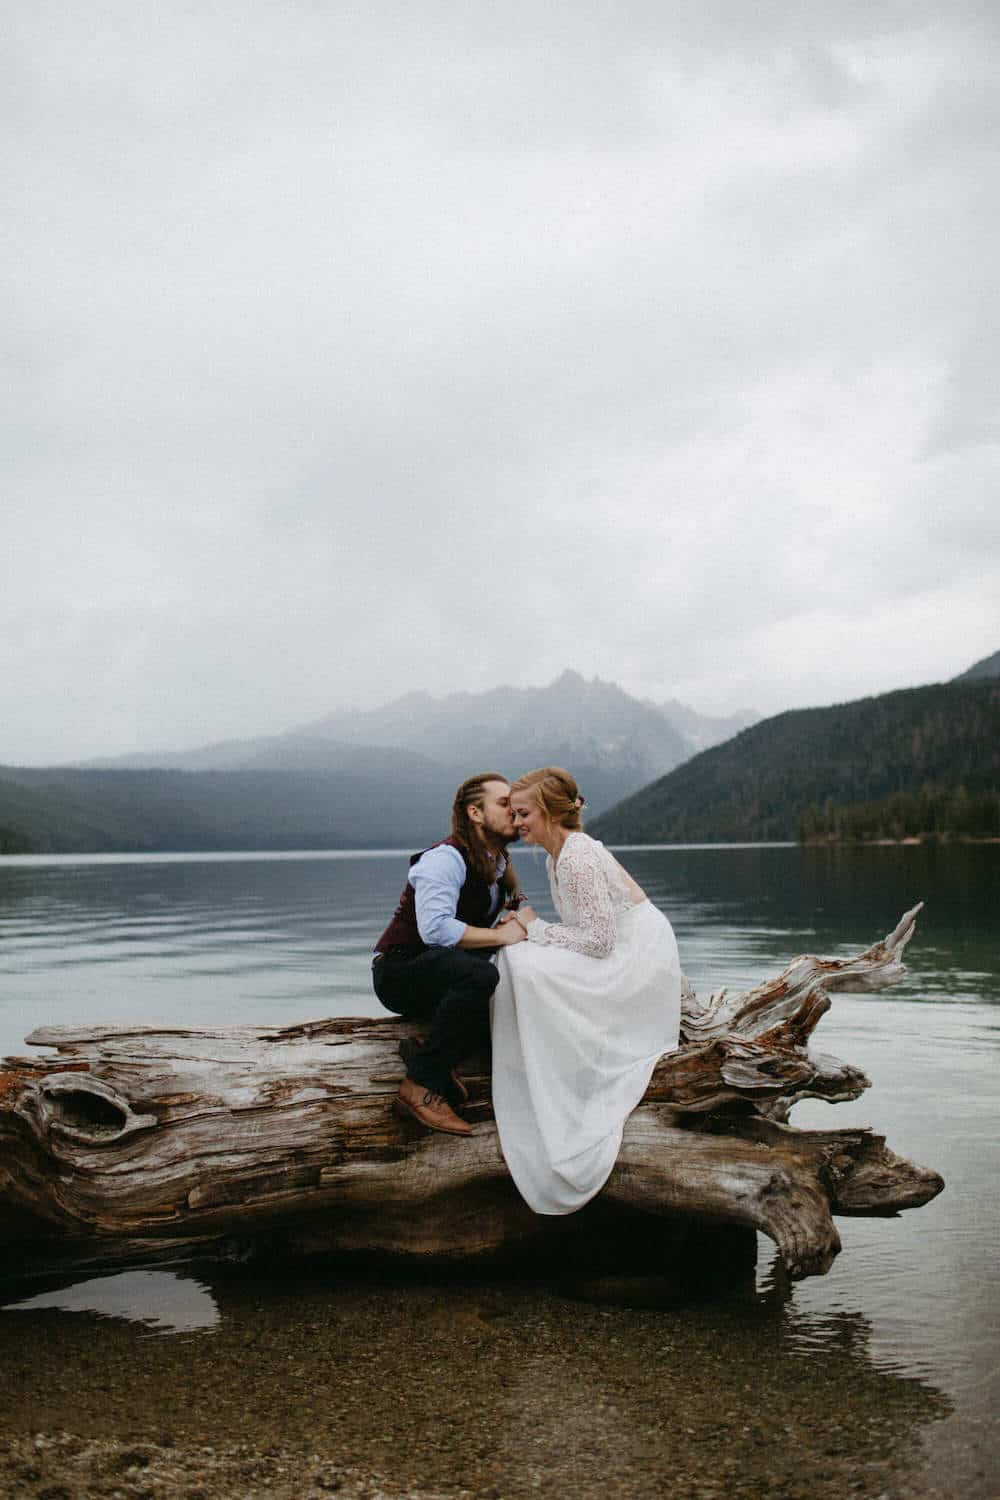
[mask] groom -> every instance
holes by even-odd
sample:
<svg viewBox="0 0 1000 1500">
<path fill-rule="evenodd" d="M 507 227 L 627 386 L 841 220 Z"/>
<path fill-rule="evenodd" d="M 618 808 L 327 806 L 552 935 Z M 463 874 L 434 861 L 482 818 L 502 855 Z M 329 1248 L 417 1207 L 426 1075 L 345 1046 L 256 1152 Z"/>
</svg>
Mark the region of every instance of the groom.
<svg viewBox="0 0 1000 1500">
<path fill-rule="evenodd" d="M 495 926 L 507 894 L 514 889 L 513 871 L 508 866 L 505 847 L 517 837 L 511 812 L 509 783 L 497 772 L 487 772 L 465 779 L 454 796 L 450 836 L 411 858 L 408 878 L 394 915 L 378 941 L 372 964 L 373 988 L 383 1006 L 408 1020 L 430 1023 L 424 1044 L 402 1044 L 408 1071 L 397 1095 L 396 1110 L 438 1131 L 467 1137 L 472 1127 L 454 1111 L 467 1097 L 467 1090 L 455 1071 L 460 1059 L 489 1046 L 489 1002 L 500 976 L 491 959 L 498 947 L 525 939 L 524 929 L 514 920 Z"/>
</svg>

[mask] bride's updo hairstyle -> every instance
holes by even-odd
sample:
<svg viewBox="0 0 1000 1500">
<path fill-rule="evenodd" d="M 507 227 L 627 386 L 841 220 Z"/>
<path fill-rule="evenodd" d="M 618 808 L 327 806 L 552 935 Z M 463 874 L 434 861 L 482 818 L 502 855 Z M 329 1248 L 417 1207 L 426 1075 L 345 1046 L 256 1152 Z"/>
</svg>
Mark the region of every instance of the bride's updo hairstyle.
<svg viewBox="0 0 1000 1500">
<path fill-rule="evenodd" d="M 582 831 L 581 811 L 585 803 L 574 778 L 563 768 L 550 766 L 533 770 L 518 778 L 511 786 L 511 792 L 531 791 L 549 825 L 559 826 L 571 831 Z"/>
</svg>

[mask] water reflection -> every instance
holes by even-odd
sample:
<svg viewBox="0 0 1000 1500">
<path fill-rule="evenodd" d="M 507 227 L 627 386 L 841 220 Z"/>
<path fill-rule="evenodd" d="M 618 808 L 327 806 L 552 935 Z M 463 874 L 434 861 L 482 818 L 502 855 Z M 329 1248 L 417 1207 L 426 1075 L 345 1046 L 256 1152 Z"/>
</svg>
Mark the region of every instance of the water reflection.
<svg viewBox="0 0 1000 1500">
<path fill-rule="evenodd" d="M 56 1338 L 48 1311 L 0 1317 L 0 1368 L 19 1369 L 18 1381 L 0 1390 L 0 1421 L 17 1431 L 23 1421 L 81 1432 L 167 1433 L 171 1443 L 294 1445 L 327 1461 L 334 1455 L 414 1490 L 595 1495 L 611 1491 L 642 1497 L 703 1493 L 702 1484 L 716 1483 L 718 1494 L 801 1493 L 795 1486 L 808 1473 L 811 1495 L 878 1494 L 909 1468 L 927 1426 L 948 1414 L 949 1402 L 930 1382 L 881 1369 L 871 1355 L 871 1322 L 858 1312 L 796 1320 L 787 1286 L 656 1309 L 583 1303 L 542 1286 L 512 1281 L 365 1277 L 299 1269 L 282 1276 L 198 1271 L 220 1316 L 208 1337 L 146 1338 L 151 1303 L 140 1322 L 125 1321 L 118 1308 L 97 1322 L 63 1314 Z M 130 1320 L 142 1305 L 140 1281 L 131 1281 Z M 101 1371 L 98 1383 L 79 1378 L 87 1367 Z"/>
<path fill-rule="evenodd" d="M 165 1335 L 215 1328 L 219 1322 L 219 1310 L 208 1288 L 192 1277 L 161 1270 L 133 1270 L 117 1274 L 93 1278 L 58 1287 L 5 1305 L 0 1310 L 7 1312 L 33 1312 L 47 1310 L 74 1313 L 93 1313 L 104 1318 L 123 1318 Z"/>
<path fill-rule="evenodd" d="M 152 1019 L 180 1025 L 202 1017 L 283 1022 L 320 1014 L 378 1014 L 368 975 L 370 948 L 395 902 L 406 871 L 401 854 L 326 855 L 43 862 L 0 858 L 0 1054 L 18 1048 L 26 1031 L 43 1024 Z M 908 957 L 912 976 L 893 998 L 973 1001 L 1000 1000 L 1000 980 L 995 949 L 995 913 L 1000 907 L 1000 849 L 994 846 L 887 849 L 750 848 L 628 849 L 621 857 L 675 924 L 686 971 L 700 991 L 752 985 L 805 949 L 841 955 L 876 938 L 921 897 L 928 903 Z M 550 910 L 542 860 L 523 850 L 516 857 L 527 890 L 542 912 Z"/>
<path fill-rule="evenodd" d="M 757 847 L 690 849 L 629 849 L 622 859 L 670 917 L 677 931 L 684 966 L 699 990 L 757 983 L 777 960 L 780 965 L 802 950 L 837 956 L 854 951 L 892 927 L 902 912 L 924 899 L 918 937 L 906 954 L 911 976 L 893 995 L 897 998 L 1000 1000 L 1000 976 L 996 955 L 996 914 L 1000 907 L 1000 846 Z"/>
<path fill-rule="evenodd" d="M 551 1338 L 525 1351 L 514 1385 L 503 1394 L 502 1468 L 529 1489 L 548 1478 L 532 1446 L 548 1424 L 561 1422 L 575 1447 L 596 1465 L 609 1447 L 628 1455 L 630 1472 L 658 1471 L 683 1488 L 686 1471 L 710 1464 L 720 1493 L 797 1494 L 803 1472 L 815 1473 L 815 1493 L 869 1491 L 873 1472 L 885 1478 L 907 1470 L 918 1433 L 950 1411 L 948 1400 L 926 1382 L 879 1371 L 870 1358 L 871 1325 L 859 1312 L 803 1321 L 794 1318 L 787 1288 L 774 1285 L 753 1299 L 739 1298 L 708 1307 L 675 1307 L 671 1316 L 620 1324 L 612 1313 L 605 1330 L 611 1345 L 621 1343 L 646 1362 L 642 1380 L 623 1367 L 623 1356 L 599 1359 L 588 1343 L 564 1352 L 562 1377 L 577 1398 L 569 1411 L 552 1384 L 557 1351 Z M 665 1459 L 681 1468 L 663 1469 Z"/>
<path fill-rule="evenodd" d="M 568 1303 L 590 1358 L 629 1379 L 621 1344 L 656 1363 L 660 1343 L 669 1344 L 698 1383 L 703 1339 L 708 1371 L 722 1370 L 727 1338 L 753 1366 L 790 1360 L 808 1386 L 847 1336 L 873 1402 L 883 1400 L 881 1378 L 910 1376 L 949 1393 L 969 1419 L 990 1423 L 1000 1405 L 1000 1273 L 995 1254 L 1000 1214 L 990 1186 L 999 1173 L 996 1078 L 1000 1060 L 1000 968 L 996 948 L 996 913 L 1000 908 L 1000 847 L 810 849 L 758 847 L 628 850 L 622 859 L 674 922 L 686 970 L 700 991 L 753 985 L 802 951 L 845 954 L 873 941 L 921 897 L 927 904 L 907 956 L 910 978 L 884 997 L 838 996 L 818 1035 L 818 1045 L 862 1068 L 874 1082 L 870 1094 L 835 1109 L 809 1100 L 792 1117 L 802 1127 L 875 1125 L 895 1151 L 942 1171 L 948 1189 L 934 1204 L 894 1221 L 840 1220 L 845 1250 L 829 1275 L 788 1289 L 760 1284 L 752 1301 L 709 1310 L 668 1296 L 659 1306 Z M 21 1051 L 24 1034 L 42 1024 L 159 1020 L 169 1024 L 296 1021 L 312 1015 L 379 1014 L 369 981 L 369 948 L 397 898 L 406 863 L 400 854 L 0 863 L 0 1053 Z M 468 1357 L 495 1358 L 524 1403 L 544 1378 L 565 1389 L 547 1318 L 564 1341 L 577 1338 L 570 1317 L 521 1288 L 485 1297 L 460 1287 L 436 1288 L 432 1306 L 417 1286 L 399 1292 L 305 1281 L 295 1296 L 262 1282 L 259 1307 L 251 1308 L 247 1284 L 213 1279 L 204 1282 L 223 1315 L 210 1332 L 148 1340 L 149 1324 L 122 1315 L 100 1318 L 99 1345 L 132 1350 L 139 1336 L 167 1363 L 185 1343 L 216 1345 L 240 1366 L 244 1347 L 263 1362 L 262 1389 L 273 1379 L 269 1340 L 304 1366 L 308 1342 L 327 1359 L 318 1384 L 336 1411 L 353 1411 L 343 1382 L 395 1391 L 422 1350 L 449 1375 Z M 38 1309 L 0 1317 L 0 1336 L 13 1356 L 23 1343 L 44 1363 L 55 1319 L 63 1342 L 94 1340 L 97 1319 Z M 516 857 L 526 888 L 540 911 L 550 909 L 542 861 L 525 850 Z M 336 1384 L 328 1340 L 343 1327 L 354 1372 Z M 511 1329 L 516 1319 L 543 1339 L 546 1355 Z M 730 1401 L 751 1423 L 750 1400 L 735 1387 Z M 514 1369 L 516 1353 L 533 1362 L 531 1380 Z M 670 1399 L 686 1410 L 684 1389 L 670 1384 Z M 576 1416 L 544 1398 L 571 1428 Z M 487 1381 L 501 1407 L 507 1390 Z M 400 1362 L 394 1371 L 384 1361 L 389 1348 Z M 894 1400 L 912 1387 L 888 1385 Z"/>
</svg>

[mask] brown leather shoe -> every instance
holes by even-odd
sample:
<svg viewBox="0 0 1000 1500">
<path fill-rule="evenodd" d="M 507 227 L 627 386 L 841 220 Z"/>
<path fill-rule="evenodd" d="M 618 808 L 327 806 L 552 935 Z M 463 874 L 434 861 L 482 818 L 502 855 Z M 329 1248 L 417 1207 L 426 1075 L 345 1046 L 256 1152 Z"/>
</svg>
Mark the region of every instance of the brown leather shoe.
<svg viewBox="0 0 1000 1500">
<path fill-rule="evenodd" d="M 433 1130 L 455 1135 L 470 1136 L 473 1128 L 456 1114 L 443 1096 L 434 1093 L 407 1077 L 401 1084 L 394 1104 L 395 1112 L 403 1117 L 412 1117 Z"/>
<path fill-rule="evenodd" d="M 420 1037 L 404 1038 L 399 1042 L 397 1049 L 400 1057 L 408 1067 L 415 1056 L 417 1056 L 424 1046 L 424 1038 Z M 452 1101 L 458 1108 L 462 1108 L 469 1098 L 469 1090 L 457 1071 L 452 1069 L 450 1075 L 455 1090 L 455 1094 Z"/>
</svg>

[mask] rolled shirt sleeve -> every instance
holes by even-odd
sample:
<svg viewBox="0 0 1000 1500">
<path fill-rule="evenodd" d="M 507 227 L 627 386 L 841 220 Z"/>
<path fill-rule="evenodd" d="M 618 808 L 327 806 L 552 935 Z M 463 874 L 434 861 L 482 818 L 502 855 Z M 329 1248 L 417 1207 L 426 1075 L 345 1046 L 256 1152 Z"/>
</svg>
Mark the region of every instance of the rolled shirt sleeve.
<svg viewBox="0 0 1000 1500">
<path fill-rule="evenodd" d="M 411 868 L 407 879 L 414 889 L 417 924 L 421 940 L 429 946 L 455 947 L 465 933 L 466 924 L 456 917 L 457 904 L 466 873 L 465 863 L 460 853 L 451 845 L 441 845 L 428 850 Z"/>
</svg>

